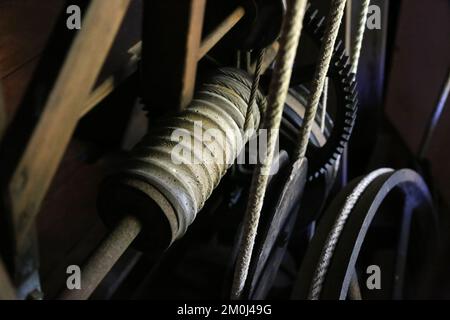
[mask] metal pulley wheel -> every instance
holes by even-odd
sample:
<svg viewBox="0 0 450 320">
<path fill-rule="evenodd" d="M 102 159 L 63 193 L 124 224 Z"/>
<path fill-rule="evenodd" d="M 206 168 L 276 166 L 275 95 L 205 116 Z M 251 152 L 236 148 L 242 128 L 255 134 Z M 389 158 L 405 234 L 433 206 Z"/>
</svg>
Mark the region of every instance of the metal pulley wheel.
<svg viewBox="0 0 450 320">
<path fill-rule="evenodd" d="M 406 169 L 396 171 L 389 169 L 380 169 L 362 178 L 355 179 L 336 196 L 322 217 L 302 263 L 292 297 L 296 299 L 347 299 L 351 285 L 359 287 L 363 298 L 372 299 L 386 299 L 417 298 L 417 289 L 421 284 L 432 251 L 438 247 L 437 228 L 437 220 L 428 188 L 422 178 L 414 171 Z M 369 266 L 378 266 L 381 271 L 381 290 L 370 290 L 366 285 L 368 275 L 366 271 Z"/>
<path fill-rule="evenodd" d="M 282 178 L 281 185 L 281 189 L 274 201 L 267 204 L 263 210 L 254 250 L 247 280 L 247 287 L 244 292 L 248 299 L 256 300 L 265 299 L 272 287 L 285 254 L 289 240 L 294 228 L 300 202 L 302 197 L 307 175 L 307 159 L 302 159 L 290 165 Z"/>
</svg>

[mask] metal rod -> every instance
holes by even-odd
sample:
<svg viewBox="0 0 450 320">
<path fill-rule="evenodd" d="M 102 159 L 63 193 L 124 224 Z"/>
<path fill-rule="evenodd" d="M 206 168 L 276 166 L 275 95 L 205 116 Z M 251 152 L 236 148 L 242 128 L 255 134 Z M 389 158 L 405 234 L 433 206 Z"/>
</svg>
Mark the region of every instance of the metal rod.
<svg viewBox="0 0 450 320">
<path fill-rule="evenodd" d="M 423 159 L 427 153 L 428 149 L 431 139 L 439 121 L 445 106 L 450 92 L 450 68 L 448 69 L 446 80 L 443 85 L 440 96 L 436 105 L 434 109 L 423 136 L 419 149 L 418 155 L 419 159 Z"/>
<path fill-rule="evenodd" d="M 81 270 L 81 290 L 71 290 L 67 289 L 61 294 L 61 299 L 68 300 L 83 300 L 88 299 L 103 279 L 141 231 L 141 224 L 134 216 L 127 216 L 116 227 L 102 242 L 96 250 L 90 257 L 87 262 Z"/>
</svg>

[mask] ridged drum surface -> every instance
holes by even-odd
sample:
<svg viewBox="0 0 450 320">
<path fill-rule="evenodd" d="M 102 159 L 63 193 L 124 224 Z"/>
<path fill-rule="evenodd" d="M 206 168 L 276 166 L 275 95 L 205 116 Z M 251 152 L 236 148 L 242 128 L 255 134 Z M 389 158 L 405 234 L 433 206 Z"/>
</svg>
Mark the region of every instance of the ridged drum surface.
<svg viewBox="0 0 450 320">
<path fill-rule="evenodd" d="M 140 189 L 142 194 L 159 204 L 156 198 L 165 197 L 172 207 L 158 205 L 169 220 L 168 211 L 175 211 L 176 221 L 171 221 L 171 242 L 183 235 L 224 175 L 241 151 L 249 137 L 244 131 L 244 124 L 252 82 L 251 77 L 242 71 L 231 69 L 220 69 L 205 81 L 196 93 L 195 97 L 188 108 L 178 115 L 160 120 L 133 150 L 128 160 L 118 173 L 108 178 L 100 192 L 99 203 L 100 211 L 114 210 L 114 202 L 115 196 L 111 195 L 111 186 L 132 179 L 149 185 L 158 192 L 157 196 L 152 192 Z M 258 91 L 257 102 L 258 108 L 253 108 L 251 126 L 258 129 L 260 121 L 260 112 L 265 102 L 264 97 Z M 146 212 L 129 212 L 144 219 L 144 232 L 152 232 L 152 222 L 145 219 Z M 127 202 L 126 198 L 120 200 L 122 210 Z M 102 216 L 108 221 L 108 212 L 101 212 Z M 129 205 L 136 211 L 134 203 Z"/>
</svg>

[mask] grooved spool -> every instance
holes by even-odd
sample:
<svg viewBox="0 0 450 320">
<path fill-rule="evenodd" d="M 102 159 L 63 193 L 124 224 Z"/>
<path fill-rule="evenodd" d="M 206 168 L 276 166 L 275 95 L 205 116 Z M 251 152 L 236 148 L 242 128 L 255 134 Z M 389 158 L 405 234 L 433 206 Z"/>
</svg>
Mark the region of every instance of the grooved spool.
<svg viewBox="0 0 450 320">
<path fill-rule="evenodd" d="M 113 225 L 126 214 L 136 215 L 143 225 L 143 231 L 138 239 L 139 246 L 146 250 L 159 250 L 167 248 L 173 241 L 183 236 L 189 226 L 194 220 L 197 214 L 248 141 L 251 130 L 259 128 L 260 114 L 266 99 L 258 92 L 256 102 L 259 108 L 252 108 L 250 130 L 244 131 L 244 124 L 252 82 L 248 74 L 238 70 L 225 68 L 219 70 L 200 87 L 189 107 L 179 115 L 161 120 L 133 150 L 129 158 L 118 172 L 106 179 L 102 184 L 98 200 L 99 212 L 107 225 Z"/>
</svg>

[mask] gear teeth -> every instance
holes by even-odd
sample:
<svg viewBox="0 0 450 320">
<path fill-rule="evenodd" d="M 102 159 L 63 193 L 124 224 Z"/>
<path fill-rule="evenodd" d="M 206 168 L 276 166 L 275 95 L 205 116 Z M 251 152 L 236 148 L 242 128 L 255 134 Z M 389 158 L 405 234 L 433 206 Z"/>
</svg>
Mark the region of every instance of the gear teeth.
<svg viewBox="0 0 450 320">
<path fill-rule="evenodd" d="M 344 72 L 344 74 L 348 75 L 350 74 L 351 76 L 351 71 L 352 67 L 351 67 L 350 63 L 349 63 L 345 65 L 343 70 Z M 347 58 L 348 60 L 348 57 Z"/>
<path fill-rule="evenodd" d="M 349 118 L 355 119 L 356 117 L 354 113 L 355 112 L 349 111 L 348 111 L 344 114 Z"/>
<path fill-rule="evenodd" d="M 346 146 L 348 141 L 349 141 L 350 136 L 346 135 L 343 135 L 344 140 L 340 141 L 340 147 L 341 147 L 345 149 Z"/>
<path fill-rule="evenodd" d="M 323 16 L 318 22 L 317 25 L 318 28 L 320 28 L 324 25 L 325 19 Z"/>
<path fill-rule="evenodd" d="M 349 125 L 352 125 L 353 123 L 353 119 L 351 119 L 347 118 L 346 120 L 345 118 L 345 123 Z"/>
<path fill-rule="evenodd" d="M 344 89 L 347 92 L 352 93 L 356 92 L 356 88 L 357 86 L 356 82 L 353 81 L 350 85 L 349 83 L 349 86 Z"/>
<path fill-rule="evenodd" d="M 312 155 L 313 160 L 310 163 L 310 171 L 308 181 L 312 181 L 323 175 L 332 168 L 341 155 L 350 140 L 357 114 L 358 109 L 356 76 L 351 71 L 350 59 L 346 54 L 344 43 L 339 39 L 335 46 L 328 74 L 332 79 L 341 95 L 340 102 L 343 109 L 343 119 L 339 120 L 338 124 L 334 126 L 331 134 L 325 146 L 329 152 L 327 156 L 323 153 L 314 160 L 314 152 Z M 309 2 L 305 14 L 305 22 L 304 29 L 312 38 L 319 47 L 323 40 L 325 19 L 319 15 L 319 11 L 313 7 Z"/>
<path fill-rule="evenodd" d="M 347 134 L 351 134 L 352 130 L 352 128 L 346 127 L 345 126 L 344 130 Z"/>
<path fill-rule="evenodd" d="M 343 46 L 343 42 L 342 40 L 338 40 L 335 46 L 335 54 L 337 51 L 338 53 L 340 49 L 341 51 Z"/>
<path fill-rule="evenodd" d="M 332 156 L 332 160 L 334 161 L 330 161 L 330 160 L 327 162 L 330 166 L 333 165 L 336 160 L 338 160 L 342 153 L 342 151 L 339 151 L 339 148 L 337 148 L 337 152 L 334 152 Z"/>
<path fill-rule="evenodd" d="M 357 93 L 355 90 L 354 92 L 346 96 L 346 100 L 349 101 L 355 101 L 357 97 Z"/>
<path fill-rule="evenodd" d="M 319 13 L 319 10 L 316 9 L 314 10 L 310 13 L 309 20 L 311 22 L 313 22 L 316 18 Z"/>
<path fill-rule="evenodd" d="M 335 54 L 336 56 L 338 61 L 342 60 L 343 59 L 345 55 L 345 51 L 344 48 L 340 48 Z"/>
</svg>

